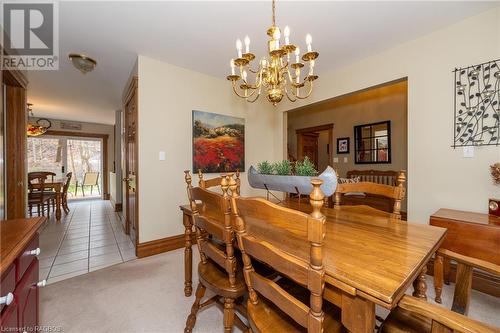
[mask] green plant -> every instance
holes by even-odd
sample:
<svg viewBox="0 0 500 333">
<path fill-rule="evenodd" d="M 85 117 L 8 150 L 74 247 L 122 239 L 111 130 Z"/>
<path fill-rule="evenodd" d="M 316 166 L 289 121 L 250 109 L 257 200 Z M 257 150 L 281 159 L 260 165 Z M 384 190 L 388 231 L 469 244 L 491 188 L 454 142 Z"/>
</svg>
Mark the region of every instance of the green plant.
<svg viewBox="0 0 500 333">
<path fill-rule="evenodd" d="M 303 161 L 297 161 L 295 165 L 295 172 L 297 176 L 316 176 L 318 172 L 317 171 L 314 166 L 314 164 L 310 161 L 308 157 L 306 156 Z"/>
<path fill-rule="evenodd" d="M 273 174 L 273 165 L 267 161 L 264 161 L 257 164 L 257 170 L 260 174 L 269 175 Z"/>
<path fill-rule="evenodd" d="M 279 175 L 290 175 L 292 170 L 292 166 L 289 160 L 282 160 L 284 161 L 274 163 L 273 165 L 273 169 L 276 174 Z"/>
</svg>

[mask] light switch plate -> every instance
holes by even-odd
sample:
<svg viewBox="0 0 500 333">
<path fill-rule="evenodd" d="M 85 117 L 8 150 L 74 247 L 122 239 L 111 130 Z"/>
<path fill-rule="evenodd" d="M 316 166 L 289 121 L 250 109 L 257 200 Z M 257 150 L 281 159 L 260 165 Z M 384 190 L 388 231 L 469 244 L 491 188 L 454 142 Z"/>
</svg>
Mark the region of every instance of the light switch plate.
<svg viewBox="0 0 500 333">
<path fill-rule="evenodd" d="M 159 160 L 161 161 L 165 161 L 166 159 L 166 155 L 165 151 L 160 151 L 159 154 Z"/>
<path fill-rule="evenodd" d="M 346 157 L 344 157 L 344 163 L 348 163 L 348 158 Z"/>
<path fill-rule="evenodd" d="M 338 157 L 334 157 L 333 160 L 334 163 L 338 163 L 339 161 Z"/>
<path fill-rule="evenodd" d="M 468 146 L 470 147 L 463 147 L 463 157 L 466 158 L 473 158 L 474 156 L 474 147 L 472 146 Z"/>
</svg>

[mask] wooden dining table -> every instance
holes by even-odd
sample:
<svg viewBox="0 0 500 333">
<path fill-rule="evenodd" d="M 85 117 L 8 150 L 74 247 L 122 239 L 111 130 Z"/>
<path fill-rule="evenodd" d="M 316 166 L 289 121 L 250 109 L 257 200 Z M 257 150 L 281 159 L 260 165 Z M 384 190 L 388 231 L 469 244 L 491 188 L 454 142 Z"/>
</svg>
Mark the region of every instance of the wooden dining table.
<svg viewBox="0 0 500 333">
<path fill-rule="evenodd" d="M 44 184 L 44 188 L 47 190 L 52 189 L 55 191 L 56 207 L 56 213 L 55 211 L 56 220 L 60 222 L 62 215 L 61 209 L 62 205 L 62 191 L 64 183 L 64 181 L 62 180 L 52 180 L 50 181 L 46 181 Z M 34 182 L 33 181 L 32 186 L 34 189 L 41 190 L 41 184 L 39 183 Z"/>
<path fill-rule="evenodd" d="M 325 287 L 324 298 L 341 308 L 341 323 L 351 332 L 373 333 L 375 328 L 375 304 L 390 310 L 396 307 L 398 302 L 412 284 L 414 288 L 414 296 L 425 298 L 425 275 L 427 263 L 443 242 L 447 229 L 422 224 L 403 221 L 391 218 L 389 214 L 379 211 L 367 206 L 343 206 L 339 209 L 323 208 L 322 212 L 326 217 L 326 232 L 323 250 L 325 273 Z M 192 294 L 192 254 L 193 232 L 189 206 L 180 206 L 184 214 L 183 222 L 185 229 L 185 296 Z M 308 260 L 309 249 L 293 246 L 293 241 L 282 245 L 290 254 Z M 308 213 L 312 210 L 310 204 L 293 201 L 285 201 L 280 205 Z"/>
</svg>

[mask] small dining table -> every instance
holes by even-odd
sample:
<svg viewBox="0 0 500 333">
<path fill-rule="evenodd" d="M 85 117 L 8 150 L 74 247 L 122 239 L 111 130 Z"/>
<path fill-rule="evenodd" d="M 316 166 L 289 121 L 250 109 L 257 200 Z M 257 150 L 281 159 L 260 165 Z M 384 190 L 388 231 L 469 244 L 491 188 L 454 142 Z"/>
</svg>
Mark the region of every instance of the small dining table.
<svg viewBox="0 0 500 333">
<path fill-rule="evenodd" d="M 62 191 L 64 183 L 64 181 L 62 180 L 52 180 L 50 181 L 46 181 L 44 184 L 44 188 L 47 189 L 52 189 L 55 191 L 56 205 L 56 213 L 55 211 L 56 220 L 60 222 L 62 215 L 61 209 L 62 205 Z M 41 184 L 39 183 L 34 182 L 31 184 L 34 189 L 41 190 Z"/>
<path fill-rule="evenodd" d="M 326 231 L 323 249 L 325 276 L 325 285 L 324 298 L 341 308 L 341 322 L 350 332 L 373 333 L 375 328 L 375 304 L 390 310 L 396 307 L 398 302 L 412 284 L 414 288 L 414 296 L 425 298 L 426 285 L 425 281 L 426 265 L 443 241 L 447 229 L 392 218 L 388 213 L 382 212 L 367 206 L 341 206 L 341 209 L 323 208 L 322 212 L 326 217 Z M 185 296 L 192 294 L 192 261 L 193 227 L 189 206 L 180 206 L 184 214 L 183 222 L 185 229 Z M 284 250 L 295 256 L 308 260 L 310 249 L 283 243 Z M 311 205 L 290 200 L 281 203 L 283 206 L 308 213 L 312 211 Z"/>
</svg>

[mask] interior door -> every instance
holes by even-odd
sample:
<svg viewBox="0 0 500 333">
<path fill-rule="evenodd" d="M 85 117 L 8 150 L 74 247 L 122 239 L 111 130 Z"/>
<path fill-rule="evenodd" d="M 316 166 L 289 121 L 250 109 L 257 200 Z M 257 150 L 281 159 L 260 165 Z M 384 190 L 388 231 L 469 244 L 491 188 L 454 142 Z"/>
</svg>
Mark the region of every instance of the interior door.
<svg viewBox="0 0 500 333">
<path fill-rule="evenodd" d="M 124 105 L 125 119 L 124 125 L 125 131 L 124 135 L 125 141 L 125 176 L 123 180 L 124 182 L 125 203 L 126 233 L 130 233 L 131 238 L 137 245 L 138 239 L 138 218 L 137 213 L 138 209 L 138 200 L 137 155 L 137 91 L 136 80 L 134 80 L 130 89 Z"/>
<path fill-rule="evenodd" d="M 302 153 L 298 155 L 299 160 L 303 159 L 307 156 L 315 166 L 317 169 L 318 163 L 318 141 L 319 133 L 301 133 L 301 139 L 299 140 L 302 148 L 298 151 Z"/>
</svg>

